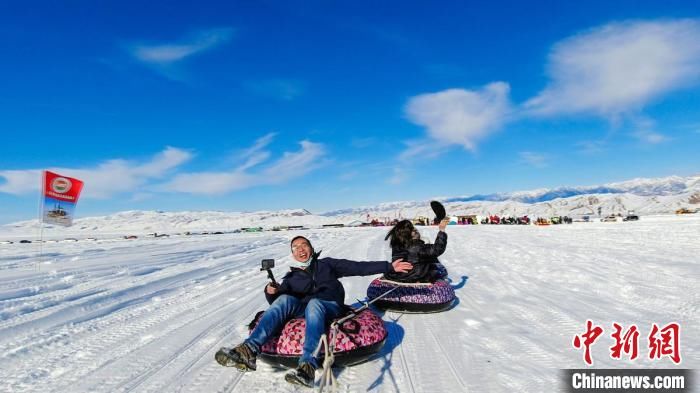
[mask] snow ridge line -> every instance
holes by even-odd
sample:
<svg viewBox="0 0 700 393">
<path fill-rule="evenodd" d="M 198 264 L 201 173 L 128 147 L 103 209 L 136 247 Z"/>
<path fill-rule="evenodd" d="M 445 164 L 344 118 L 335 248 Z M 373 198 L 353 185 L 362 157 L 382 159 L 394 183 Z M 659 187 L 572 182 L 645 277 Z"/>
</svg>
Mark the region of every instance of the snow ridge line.
<svg viewBox="0 0 700 393">
<path fill-rule="evenodd" d="M 170 320 L 179 320 L 179 316 L 185 314 L 190 313 L 193 308 L 197 310 L 198 304 L 191 304 L 187 297 L 178 297 L 174 302 L 182 305 L 181 310 L 174 313 L 170 312 L 158 316 L 157 321 L 153 321 L 148 325 L 163 324 Z M 189 321 L 170 330 L 151 341 L 154 342 L 158 340 L 166 339 L 174 332 L 199 321 L 232 305 L 225 303 L 210 310 L 201 315 L 196 319 Z M 127 352 L 121 354 L 119 359 L 114 359 L 96 369 L 91 372 L 93 374 L 102 370 L 109 366 L 113 363 L 125 358 L 128 355 L 143 349 L 146 347 L 142 346 L 131 349 Z M 219 291 L 210 291 L 211 296 L 205 297 L 201 297 L 201 294 L 194 294 L 194 298 L 202 298 L 200 303 L 209 304 L 216 304 L 212 299 L 220 299 Z M 238 301 L 251 299 L 258 295 L 257 292 L 250 291 L 243 297 L 237 300 Z M 220 287 L 231 284 L 227 282 L 222 282 L 214 284 Z M 244 305 L 234 309 L 236 312 L 251 302 L 246 302 Z M 192 346 L 194 342 L 185 346 L 185 350 Z M 216 326 L 223 324 L 225 320 L 221 320 Z M 237 325 L 233 323 L 229 330 L 234 328 Z M 215 326 L 213 326 L 206 331 L 211 331 Z M 246 314 L 242 319 L 250 316 Z"/>
<path fill-rule="evenodd" d="M 227 336 L 240 322 L 231 324 L 227 320 L 225 316 L 217 323 L 198 334 L 164 362 L 162 362 L 155 367 L 151 367 L 147 372 L 140 375 L 136 378 L 117 386 L 120 390 L 125 388 L 125 392 L 134 391 L 144 383 L 151 377 L 168 366 L 192 348 L 201 344 L 202 338 L 207 336 L 211 332 L 215 330 L 218 332 L 225 331 Z M 172 331 L 180 330 L 191 324 L 201 322 L 201 320 L 229 306 L 227 303 L 222 306 L 218 307 L 195 320 L 193 320 L 177 328 Z M 203 354 L 193 363 L 195 363 L 211 352 L 213 348 L 224 339 L 220 339 L 219 341 L 206 347 Z M 250 298 L 260 294 L 252 291 L 239 300 Z M 249 305 L 250 301 L 231 311 L 236 314 L 240 310 Z M 189 367 L 185 367 L 182 371 L 186 370 Z M 247 318 L 243 317 L 239 321 Z M 225 328 L 221 329 L 224 324 Z M 188 366 L 192 364 L 191 361 Z"/>
<path fill-rule="evenodd" d="M 4 337 L 7 337 L 7 331 L 28 323 L 34 322 L 56 314 L 59 312 L 65 314 L 65 310 L 83 306 L 85 304 L 97 304 L 98 299 L 91 299 L 79 304 L 63 304 L 59 302 L 31 313 L 23 315 L 8 321 L 8 324 L 0 325 L 0 329 L 5 331 Z M 98 287 L 102 287 L 134 276 L 117 274 L 115 278 L 113 273 L 109 274 L 101 275 L 98 278 L 105 276 L 113 276 L 114 278 L 107 281 L 97 281 L 93 279 L 88 282 L 83 282 L 75 286 L 68 288 L 67 293 L 63 294 L 52 292 L 44 294 L 49 298 L 53 297 L 66 296 L 76 293 L 80 293 Z M 139 288 L 144 288 L 158 281 L 177 278 L 177 276 L 169 276 L 156 281 L 151 277 L 145 276 L 137 276 L 137 280 L 133 285 L 144 284 L 136 288 L 132 287 L 128 292 L 132 292 Z M 114 298 L 115 293 L 106 293 L 101 298 L 107 300 Z M 185 271 L 179 274 L 185 274 L 196 271 L 198 269 L 193 269 L 189 271 Z M 105 292 L 106 290 L 94 293 L 99 294 Z M 120 289 L 117 293 L 126 291 Z M 38 294 L 35 296 L 40 296 L 43 294 Z"/>
<path fill-rule="evenodd" d="M 242 322 L 248 319 L 258 306 L 256 302 L 251 301 L 247 301 L 239 307 L 233 310 L 235 315 L 242 315 L 242 317 L 236 319 L 232 322 L 228 322 L 223 319 L 211 327 L 206 330 L 210 332 L 216 329 L 215 337 L 220 337 L 218 340 L 207 346 L 202 355 L 193 360 L 189 361 L 184 367 L 180 368 L 177 374 L 183 375 L 192 371 L 199 362 L 204 364 L 196 369 L 200 371 L 200 375 L 212 368 L 220 373 L 222 367 L 215 363 L 212 355 L 217 347 L 221 347 L 223 342 L 227 339 L 236 326 L 243 326 Z M 251 291 L 244 297 L 235 301 L 250 298 L 255 298 L 259 293 Z M 159 367 L 159 369 L 163 369 L 167 365 L 178 359 L 174 357 L 169 360 L 167 364 Z M 193 344 L 201 340 L 197 338 L 206 336 L 202 333 L 192 340 Z M 205 362 L 201 362 L 207 355 L 211 356 L 209 360 Z M 219 327 L 225 323 L 229 326 L 221 330 Z M 189 347 L 188 345 L 185 350 L 178 351 L 179 355 L 183 354 Z M 245 308 L 245 312 L 238 312 L 242 310 Z M 206 314 L 208 315 L 214 314 L 213 312 Z M 172 383 L 165 386 L 169 387 Z M 241 375 L 244 373 L 236 373 Z"/>
<path fill-rule="evenodd" d="M 440 353 L 446 358 L 448 365 L 452 373 L 455 378 L 465 390 L 465 393 L 469 391 L 466 385 L 460 376 L 452 360 L 440 342 L 435 334 L 432 329 L 427 329 L 440 349 Z"/>
<path fill-rule="evenodd" d="M 411 377 L 411 373 L 409 369 L 405 354 L 404 353 L 403 346 L 404 342 L 402 341 L 398 347 L 402 366 L 402 370 L 408 381 L 408 384 L 410 388 L 412 393 L 416 393 L 415 386 L 414 388 L 414 383 Z M 406 338 L 404 334 L 404 340 Z"/>
<path fill-rule="evenodd" d="M 169 312 L 159 314 L 152 316 L 156 319 L 146 325 L 152 325 L 155 323 L 160 323 L 167 319 L 172 317 L 172 309 L 168 308 L 167 303 L 163 310 Z M 132 326 L 140 330 L 144 330 L 140 327 L 146 328 L 148 327 L 141 326 L 142 324 L 135 325 L 127 323 L 124 323 L 123 317 L 119 317 L 115 320 L 107 321 L 109 325 L 114 325 L 112 324 L 118 323 L 126 327 L 130 327 Z M 133 335 L 133 329 L 117 329 L 117 335 L 111 334 L 109 336 L 120 337 L 124 337 L 131 332 Z M 185 302 L 181 302 L 187 298 L 181 298 L 175 299 L 173 297 L 173 302 L 184 305 L 182 306 L 188 308 L 182 312 L 188 312 L 189 308 L 190 310 L 192 306 Z M 94 324 L 90 324 L 92 325 L 86 326 L 86 329 L 92 331 Z M 196 293 L 192 293 L 191 296 L 198 297 L 202 294 Z M 240 266 L 230 266 L 229 270 L 238 268 Z M 148 307 L 141 307 L 138 309 L 148 311 Z M 125 317 L 131 318 L 134 317 L 133 313 Z M 230 283 L 224 283 L 222 282 L 220 286 L 227 285 Z M 117 342 L 124 341 L 117 338 Z M 109 348 L 106 348 L 113 351 L 113 347 Z M 60 352 L 57 356 L 61 357 Z M 133 309 L 129 308 L 129 312 Z M 97 351 L 89 351 L 93 353 Z M 157 322 L 159 319 L 161 322 Z M 61 361 L 58 358 L 57 361 Z M 84 345 L 82 348 L 85 349 Z M 220 268 L 216 270 L 221 270 Z M 116 313 L 112 315 L 117 315 Z M 60 337 L 57 338 L 60 339 Z M 87 346 L 90 347 L 90 345 Z"/>
</svg>

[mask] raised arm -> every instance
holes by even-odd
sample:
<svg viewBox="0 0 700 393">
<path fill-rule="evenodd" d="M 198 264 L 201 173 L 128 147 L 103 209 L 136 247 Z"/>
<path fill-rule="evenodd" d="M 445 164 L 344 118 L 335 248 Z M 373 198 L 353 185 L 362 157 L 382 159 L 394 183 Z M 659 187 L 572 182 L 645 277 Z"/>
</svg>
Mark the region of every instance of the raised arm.
<svg viewBox="0 0 700 393">
<path fill-rule="evenodd" d="M 441 255 L 445 252 L 447 244 L 447 234 L 441 230 L 437 235 L 434 244 L 425 244 L 420 246 L 419 255 L 426 257 L 436 257 Z"/>
<path fill-rule="evenodd" d="M 406 272 L 412 269 L 412 264 L 399 259 L 391 263 L 384 261 L 373 261 L 361 262 L 344 259 L 324 258 L 322 263 L 329 263 L 335 272 L 337 277 L 354 276 L 363 276 L 375 274 L 381 274 L 394 271 L 399 272 Z"/>
</svg>

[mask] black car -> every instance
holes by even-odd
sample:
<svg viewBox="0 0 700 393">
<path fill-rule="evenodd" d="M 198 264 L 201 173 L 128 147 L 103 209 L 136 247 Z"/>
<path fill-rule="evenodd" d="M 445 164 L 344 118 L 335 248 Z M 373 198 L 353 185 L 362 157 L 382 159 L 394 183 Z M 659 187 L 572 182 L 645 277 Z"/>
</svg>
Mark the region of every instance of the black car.
<svg viewBox="0 0 700 393">
<path fill-rule="evenodd" d="M 623 217 L 623 221 L 637 221 L 639 220 L 639 216 L 635 215 L 629 215 L 624 218 Z"/>
</svg>

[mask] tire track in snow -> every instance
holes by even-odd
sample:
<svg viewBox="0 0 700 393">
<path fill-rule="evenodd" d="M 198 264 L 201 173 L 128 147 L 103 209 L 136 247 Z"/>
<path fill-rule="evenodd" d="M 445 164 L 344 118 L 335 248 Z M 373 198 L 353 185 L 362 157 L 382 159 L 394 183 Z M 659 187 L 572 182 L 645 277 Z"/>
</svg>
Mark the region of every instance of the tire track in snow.
<svg viewBox="0 0 700 393">
<path fill-rule="evenodd" d="M 467 386 L 460 376 L 453 361 L 450 357 L 438 338 L 434 333 L 433 329 L 428 329 L 434 341 L 440 350 L 440 352 L 444 357 L 451 371 L 453 376 L 459 383 L 464 390 L 462 391 L 468 392 Z"/>
<path fill-rule="evenodd" d="M 49 292 L 43 296 L 56 299 L 47 306 L 33 312 L 19 316 L 10 320 L 5 324 L 0 325 L 0 329 L 4 331 L 4 338 L 8 338 L 10 333 L 15 330 L 27 330 L 25 326 L 30 326 L 34 329 L 40 328 L 47 329 L 52 326 L 44 326 L 49 323 L 61 324 L 70 319 L 70 316 L 75 314 L 75 307 L 82 308 L 88 307 L 92 304 L 115 297 L 114 293 L 106 293 L 106 288 L 120 288 L 124 286 L 117 285 L 125 279 L 133 279 L 129 291 L 132 292 L 140 286 L 145 287 L 153 283 L 155 277 L 137 276 L 135 280 L 133 275 L 118 272 L 115 278 L 112 266 L 112 275 L 108 272 L 97 277 L 101 278 L 105 276 L 111 279 L 98 281 L 87 272 L 84 278 L 90 280 L 71 287 L 64 293 Z M 198 253 L 202 257 L 197 260 L 204 260 L 222 249 L 217 249 L 204 254 Z M 88 292 L 95 292 L 94 298 L 79 295 Z M 65 302 L 66 299 L 78 300 Z M 40 299 L 30 299 L 35 302 Z M 196 262 L 196 260 L 187 262 Z"/>
<path fill-rule="evenodd" d="M 223 370 L 213 359 L 214 352 L 236 327 L 249 318 L 257 308 L 263 308 L 258 304 L 264 299 L 257 290 L 247 292 L 245 296 L 235 301 L 243 304 L 231 311 L 227 311 L 225 315 L 232 315 L 238 318 L 234 320 L 227 320 L 228 316 L 217 321 L 206 321 L 206 317 L 199 316 L 196 320 L 188 322 L 202 327 L 191 327 L 187 330 L 203 331 L 185 345 L 185 346 L 174 351 L 175 355 L 149 363 L 157 363 L 157 367 L 151 367 L 148 372 L 141 374 L 135 379 L 118 386 L 129 391 L 144 388 L 144 385 L 162 385 L 161 381 L 166 377 L 169 381 L 176 380 L 191 372 L 196 364 L 198 370 L 203 367 L 218 371 L 219 374 L 231 370 Z M 239 284 L 250 286 L 259 286 L 261 279 L 258 272 L 251 272 L 250 278 Z M 254 254 L 259 258 L 265 254 L 269 255 L 268 247 L 259 247 Z M 215 304 L 221 301 L 221 296 L 215 294 L 208 296 Z M 158 340 L 166 339 L 174 333 L 171 332 L 148 344 L 153 347 Z M 227 304 L 207 314 L 211 316 L 220 310 L 231 306 Z M 212 336 L 221 338 L 212 343 L 204 338 Z M 198 356 L 188 360 L 187 355 L 192 352 L 198 353 Z M 187 362 L 181 366 L 175 364 L 184 360 Z M 182 325 L 178 330 L 187 327 Z M 143 349 L 138 347 L 135 352 Z M 251 255 L 245 258 L 250 259 Z M 207 347 L 202 350 L 202 346 Z M 167 377 L 172 374 L 172 378 Z"/>
<path fill-rule="evenodd" d="M 140 323 L 128 322 L 122 318 L 122 313 L 110 314 L 108 320 L 108 325 L 100 325 L 101 321 L 89 322 L 89 326 L 100 326 L 96 332 L 103 331 L 109 332 L 105 337 L 101 335 L 96 337 L 102 344 L 96 343 L 97 347 L 93 344 L 87 343 L 88 350 L 88 354 L 93 353 L 113 353 L 114 349 L 112 344 L 106 342 L 119 343 L 127 342 L 124 339 L 130 336 L 135 331 L 142 331 L 148 327 L 148 325 L 144 326 Z M 166 305 L 164 312 L 160 312 L 155 315 L 148 315 L 151 320 L 150 325 L 169 318 L 173 320 L 172 311 L 177 311 L 178 307 L 173 309 Z M 188 297 L 183 298 L 174 299 L 173 304 L 180 306 L 181 314 L 187 313 L 191 307 L 187 305 L 186 301 Z M 226 265 L 231 265 L 230 261 L 220 261 L 219 264 L 224 266 L 224 269 L 215 267 L 215 270 L 220 270 L 219 272 L 209 276 L 215 276 L 223 271 L 225 272 Z M 58 353 L 50 352 L 51 354 L 56 355 L 58 364 L 61 364 L 61 358 L 65 355 L 65 350 Z M 116 329 L 108 327 L 111 325 L 118 324 L 127 328 L 125 329 Z M 225 293 L 227 283 L 219 283 Z M 132 317 L 131 313 L 134 308 L 130 308 L 128 317 Z M 241 266 L 234 265 L 229 269 L 235 269 Z M 148 311 L 148 307 L 141 307 L 143 311 Z M 81 339 L 80 343 L 82 348 L 85 341 Z M 203 297 L 203 302 L 209 301 L 207 297 Z M 44 353 L 43 364 L 47 361 Z M 195 291 L 193 296 L 198 296 Z M 216 291 L 211 295 L 216 296 Z M 80 351 L 74 350 L 80 354 Z M 89 369 L 95 367 L 87 367 Z M 97 364 L 101 363 L 98 360 Z M 93 365 L 93 362 L 88 363 Z"/>
<path fill-rule="evenodd" d="M 246 318 L 244 317 L 232 322 L 225 317 L 221 319 L 215 324 L 204 330 L 193 338 L 186 344 L 175 351 L 173 355 L 164 360 L 160 360 L 156 366 L 151 368 L 146 372 L 141 374 L 136 378 L 117 386 L 118 389 L 127 392 L 135 391 L 157 374 L 190 352 L 191 349 L 197 346 L 202 346 L 203 338 L 211 335 L 218 336 L 227 336 Z M 195 360 L 188 363 L 183 369 L 179 369 L 176 375 L 182 375 L 182 371 L 186 371 L 186 369 L 206 356 L 211 356 L 211 362 L 214 362 L 213 357 L 213 350 L 222 340 L 205 346 L 204 349 L 199 348 L 197 352 L 202 353 Z M 210 315 L 217 313 L 221 310 L 228 307 L 227 305 L 217 308 L 194 321 L 190 324 L 203 324 L 203 319 Z M 244 315 L 250 315 L 246 312 L 240 312 L 245 308 L 255 308 L 250 306 L 250 302 L 246 301 L 242 306 L 231 311 L 233 314 Z M 240 301 L 251 299 L 260 295 L 255 292 L 250 292 Z M 189 323 L 178 328 L 177 330 L 187 328 Z M 174 331 L 168 333 L 167 337 L 173 335 Z"/>
<path fill-rule="evenodd" d="M 221 304 L 222 298 L 227 298 L 226 294 L 229 290 L 230 282 L 224 281 L 217 284 L 220 290 L 216 291 L 217 288 L 208 288 L 208 296 L 202 297 L 198 304 L 190 304 L 184 299 L 180 299 L 185 306 L 184 310 L 178 314 L 169 314 L 161 318 L 158 323 L 168 325 L 169 321 L 181 321 L 183 315 L 191 314 L 192 309 L 197 309 L 197 316 L 193 319 L 155 338 L 144 346 L 132 348 L 126 353 L 120 354 L 119 358 L 114 359 L 91 373 L 95 374 L 116 362 L 123 361 L 135 356 L 138 351 L 142 351 L 149 347 L 154 346 L 161 341 L 170 339 L 176 332 L 189 327 L 193 324 L 205 324 L 202 328 L 195 329 L 195 331 L 203 331 L 196 337 L 203 338 L 226 323 L 227 328 L 223 329 L 227 336 L 244 319 L 250 316 L 248 312 L 240 312 L 245 307 L 254 307 L 255 303 L 250 302 L 259 295 L 258 291 L 247 292 L 243 297 L 236 300 L 244 303 L 239 307 L 235 308 L 231 311 L 227 311 L 225 316 L 216 323 L 207 321 L 208 325 L 203 322 L 207 317 L 218 313 L 223 310 L 232 307 L 228 303 Z M 170 364 L 194 346 L 199 345 L 201 340 L 192 340 L 183 347 L 172 352 L 177 354 L 164 361 Z M 160 360 L 161 365 L 145 375 L 138 376 L 138 385 L 143 383 L 157 372 L 164 369 L 163 360 Z M 212 310 L 206 307 L 203 311 L 199 310 L 200 304 L 218 305 Z M 232 321 L 226 321 L 230 314 L 234 316 L 240 315 L 240 317 Z M 251 276 L 244 284 L 255 279 Z M 154 361 L 146 364 L 148 365 L 159 362 Z M 239 279 L 238 275 L 233 279 Z"/>
</svg>

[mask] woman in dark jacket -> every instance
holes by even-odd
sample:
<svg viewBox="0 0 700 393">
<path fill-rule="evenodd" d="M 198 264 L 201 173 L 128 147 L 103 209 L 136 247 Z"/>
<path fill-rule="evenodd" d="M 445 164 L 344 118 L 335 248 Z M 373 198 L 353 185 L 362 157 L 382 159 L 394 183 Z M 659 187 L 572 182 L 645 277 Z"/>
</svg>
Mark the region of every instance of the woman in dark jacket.
<svg viewBox="0 0 700 393">
<path fill-rule="evenodd" d="M 447 243 L 447 236 L 445 229 L 450 220 L 446 219 L 439 223 L 439 230 L 434 244 L 427 244 L 420 239 L 420 235 L 413 225 L 410 220 L 402 220 L 393 227 L 386 236 L 385 240 L 390 240 L 390 245 L 392 249 L 392 261 L 400 258 L 413 264 L 413 269 L 405 273 L 399 273 L 393 272 L 385 273 L 384 277 L 389 280 L 403 282 L 433 282 L 440 277 L 439 261 L 437 257 L 444 253 Z"/>
</svg>

